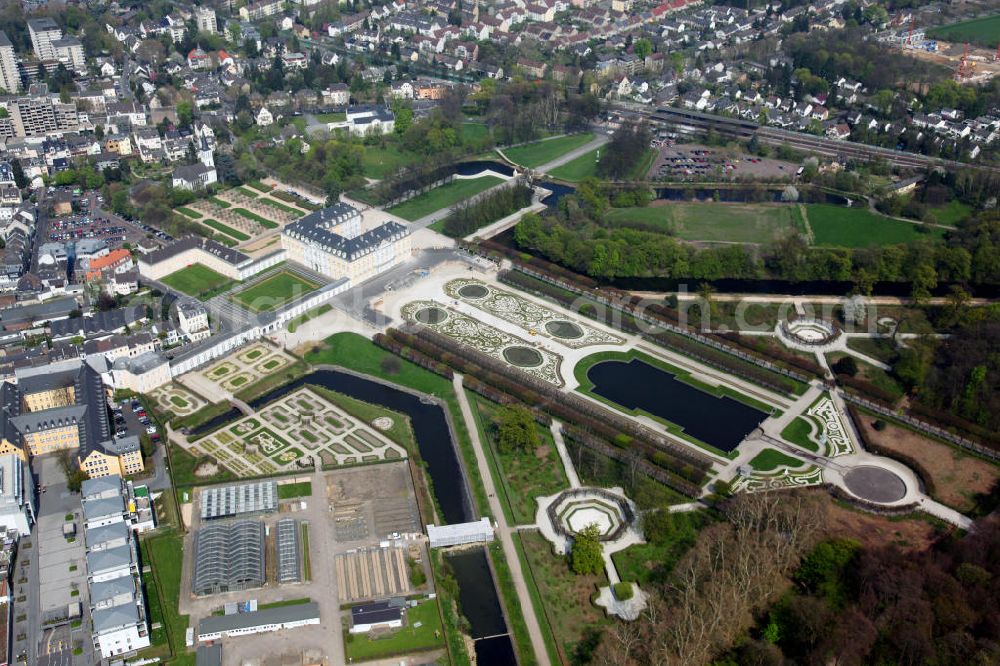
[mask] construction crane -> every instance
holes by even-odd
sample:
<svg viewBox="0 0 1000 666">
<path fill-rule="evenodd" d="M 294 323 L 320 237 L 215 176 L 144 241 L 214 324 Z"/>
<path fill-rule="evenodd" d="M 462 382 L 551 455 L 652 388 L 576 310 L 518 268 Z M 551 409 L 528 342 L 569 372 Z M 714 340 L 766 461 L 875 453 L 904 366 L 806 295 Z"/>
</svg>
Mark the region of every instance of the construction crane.
<svg viewBox="0 0 1000 666">
<path fill-rule="evenodd" d="M 910 48 L 915 48 L 913 41 L 913 36 L 915 29 L 915 15 L 911 20 L 910 26 L 906 42 Z"/>
<path fill-rule="evenodd" d="M 969 45 L 970 44 L 966 43 L 964 49 L 963 55 L 959 64 L 956 77 L 959 83 L 971 75 L 971 63 L 968 61 Z"/>
<path fill-rule="evenodd" d="M 1000 43 L 998 43 L 997 50 L 994 57 L 994 61 L 996 62 L 1000 61 Z"/>
</svg>

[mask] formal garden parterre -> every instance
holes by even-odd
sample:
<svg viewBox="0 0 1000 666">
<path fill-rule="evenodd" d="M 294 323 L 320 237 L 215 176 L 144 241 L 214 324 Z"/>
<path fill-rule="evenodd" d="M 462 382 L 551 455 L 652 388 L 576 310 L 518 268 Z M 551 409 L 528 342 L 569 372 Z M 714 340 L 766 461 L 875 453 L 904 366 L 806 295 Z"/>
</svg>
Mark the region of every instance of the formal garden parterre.
<svg viewBox="0 0 1000 666">
<path fill-rule="evenodd" d="M 363 424 L 307 387 L 303 387 L 263 407 L 251 416 L 244 417 L 186 447 L 194 455 L 206 455 L 238 476 L 251 477 L 291 471 L 301 466 L 311 466 L 317 457 L 323 466 L 343 466 L 406 458 L 405 449 L 387 439 L 367 424 Z"/>
<path fill-rule="evenodd" d="M 574 349 L 593 345 L 624 344 L 624 338 L 571 319 L 553 309 L 535 303 L 517 294 L 474 279 L 458 279 L 448 282 L 443 288 L 447 295 L 519 327 L 533 335 L 537 334 L 557 340 L 560 344 Z"/>
<path fill-rule="evenodd" d="M 519 369 L 528 374 L 558 386 L 564 384 L 559 371 L 561 357 L 545 349 L 539 348 L 524 340 L 446 307 L 435 301 L 424 300 L 407 303 L 402 309 L 403 318 L 428 327 L 458 342 Z"/>
</svg>

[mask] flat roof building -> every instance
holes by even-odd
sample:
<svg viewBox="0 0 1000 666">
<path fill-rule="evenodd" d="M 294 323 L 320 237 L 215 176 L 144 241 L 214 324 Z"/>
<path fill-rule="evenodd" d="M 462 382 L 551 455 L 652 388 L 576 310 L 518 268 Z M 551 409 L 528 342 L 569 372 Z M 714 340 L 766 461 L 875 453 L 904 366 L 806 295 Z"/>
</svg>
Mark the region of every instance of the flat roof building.
<svg viewBox="0 0 1000 666">
<path fill-rule="evenodd" d="M 256 482 L 235 484 L 223 486 L 206 488 L 201 491 L 200 506 L 200 515 L 202 520 L 211 520 L 253 514 L 268 513 L 277 510 L 278 503 L 277 494 L 277 485 L 274 479 Z"/>
<path fill-rule="evenodd" d="M 310 601 L 306 603 L 270 608 L 253 612 L 228 615 L 207 617 L 200 622 L 198 630 L 198 641 L 203 642 L 214 641 L 222 638 L 282 630 L 321 623 L 318 603 Z"/>
<path fill-rule="evenodd" d="M 484 517 L 478 521 L 440 526 L 431 524 L 426 526 L 429 539 L 429 547 L 434 548 L 493 541 L 494 535 L 493 527 L 488 518 Z"/>
</svg>

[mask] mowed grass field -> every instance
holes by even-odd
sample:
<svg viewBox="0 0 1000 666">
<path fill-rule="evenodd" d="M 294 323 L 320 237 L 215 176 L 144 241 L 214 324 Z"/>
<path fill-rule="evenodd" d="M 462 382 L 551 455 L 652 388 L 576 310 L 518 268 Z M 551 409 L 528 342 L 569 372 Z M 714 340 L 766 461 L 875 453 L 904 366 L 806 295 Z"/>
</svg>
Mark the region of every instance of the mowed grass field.
<svg viewBox="0 0 1000 666">
<path fill-rule="evenodd" d="M 211 295 L 224 290 L 234 281 L 201 264 L 195 263 L 165 277 L 161 281 L 172 288 L 190 296 L 204 300 Z"/>
<path fill-rule="evenodd" d="M 394 173 L 405 166 L 419 159 L 417 156 L 400 150 L 395 144 L 389 143 L 384 147 L 366 146 L 361 159 L 364 175 L 370 178 L 380 180 Z"/>
<path fill-rule="evenodd" d="M 608 214 L 608 220 L 639 224 L 660 229 L 688 241 L 719 241 L 741 243 L 766 243 L 792 231 L 803 231 L 803 226 L 799 208 L 795 205 L 732 204 L 711 202 L 671 202 L 664 205 L 636 208 L 613 209 Z"/>
<path fill-rule="evenodd" d="M 810 204 L 805 207 L 809 225 L 814 235 L 814 244 L 818 246 L 863 247 L 872 247 L 903 243 L 923 239 L 940 240 L 946 230 L 939 227 L 924 226 L 881 216 L 864 208 L 848 208 L 826 204 Z"/>
<path fill-rule="evenodd" d="M 218 221 L 214 219 L 207 218 L 198 221 L 211 228 L 235 239 L 238 241 L 246 241 L 250 239 L 250 236 Z"/>
<path fill-rule="evenodd" d="M 557 137 L 503 150 L 504 154 L 514 163 L 531 168 L 540 166 L 553 160 L 590 142 L 594 137 L 592 133 L 584 133 Z"/>
<path fill-rule="evenodd" d="M 273 310 L 287 302 L 300 297 L 319 288 L 319 285 L 288 272 L 283 271 L 233 295 L 233 299 L 248 309 L 253 312 L 263 312 Z"/>
<path fill-rule="evenodd" d="M 1000 14 L 984 17 L 938 27 L 927 31 L 927 36 L 951 42 L 968 42 L 994 49 L 1000 42 Z"/>
<path fill-rule="evenodd" d="M 494 176 L 484 176 L 479 178 L 467 179 L 456 179 L 446 184 L 428 191 L 389 209 L 387 211 L 409 221 L 415 221 L 429 214 L 451 206 L 458 202 L 469 198 L 503 182 L 501 178 Z"/>
<path fill-rule="evenodd" d="M 571 182 L 578 182 L 588 177 L 593 177 L 597 175 L 598 157 L 600 149 L 595 149 L 577 157 L 569 162 L 550 171 L 549 173 L 552 177 Z"/>
</svg>

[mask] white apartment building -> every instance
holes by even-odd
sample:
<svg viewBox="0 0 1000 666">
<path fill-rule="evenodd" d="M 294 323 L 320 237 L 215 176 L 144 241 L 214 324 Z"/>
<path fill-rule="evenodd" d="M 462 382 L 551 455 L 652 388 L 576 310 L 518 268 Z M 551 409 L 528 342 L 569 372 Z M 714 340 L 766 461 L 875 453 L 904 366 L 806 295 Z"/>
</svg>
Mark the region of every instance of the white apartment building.
<svg viewBox="0 0 1000 666">
<path fill-rule="evenodd" d="M 178 303 L 177 309 L 179 326 L 191 342 L 195 342 L 211 336 L 211 332 L 209 328 L 208 315 L 206 308 L 196 301 L 192 300 L 186 300 Z"/>
<path fill-rule="evenodd" d="M 54 20 L 48 17 L 34 19 L 29 19 L 27 23 L 32 46 L 35 54 L 38 59 L 43 61 L 56 59 L 53 42 L 61 40 L 63 36 L 62 32 Z"/>
<path fill-rule="evenodd" d="M 66 68 L 76 73 L 85 73 L 86 67 L 84 49 L 80 40 L 74 37 L 67 37 L 52 41 L 54 58 L 66 66 Z"/>
<path fill-rule="evenodd" d="M 9 93 L 13 94 L 19 92 L 21 88 L 20 76 L 18 70 L 16 56 L 11 42 L 8 36 L 4 31 L 0 30 L 0 86 Z"/>
<path fill-rule="evenodd" d="M 194 12 L 194 18 L 199 32 L 208 32 L 213 34 L 218 32 L 216 16 L 214 9 L 207 7 L 197 7 Z"/>
<path fill-rule="evenodd" d="M 19 455 L 13 453 L 0 456 L 0 526 L 7 530 L 16 530 L 21 536 L 27 536 L 35 519 L 35 496 L 32 475 Z"/>
</svg>

